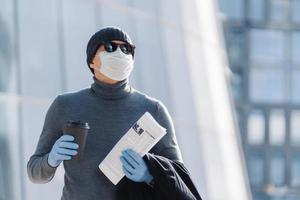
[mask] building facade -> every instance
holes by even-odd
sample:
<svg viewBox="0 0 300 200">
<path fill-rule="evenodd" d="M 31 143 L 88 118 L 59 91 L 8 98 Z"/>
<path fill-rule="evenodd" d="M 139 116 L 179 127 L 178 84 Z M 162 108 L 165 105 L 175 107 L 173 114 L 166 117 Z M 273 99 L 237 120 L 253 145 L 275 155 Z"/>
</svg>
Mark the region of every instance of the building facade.
<svg viewBox="0 0 300 200">
<path fill-rule="evenodd" d="M 254 200 L 285 199 L 300 199 L 300 54 L 300 0 L 219 0 L 220 18 L 222 19 L 229 58 L 230 67 L 233 73 L 232 87 L 234 91 L 236 109 L 239 117 L 240 132 L 243 140 L 243 146 Z"/>
<path fill-rule="evenodd" d="M 0 0 L 0 196 L 0 200 L 41 200 L 60 199 L 64 182 L 64 170 L 62 164 L 57 170 L 54 178 L 48 184 L 34 184 L 27 178 L 26 165 L 30 156 L 34 153 L 43 125 L 46 112 L 54 98 L 60 94 L 89 87 L 93 82 L 91 73 L 85 61 L 85 52 L 87 41 L 96 31 L 105 26 L 118 26 L 128 32 L 136 46 L 135 67 L 129 81 L 134 88 L 160 100 L 166 105 L 172 117 L 184 161 L 203 199 L 212 200 L 250 200 L 248 181 L 241 144 L 236 124 L 234 111 L 226 73 L 226 54 L 218 21 L 215 1 L 182 0 L 153 0 L 149 1 L 133 0 L 58 0 L 47 1 L 33 0 Z M 238 184 L 239 190 L 235 191 Z"/>
</svg>

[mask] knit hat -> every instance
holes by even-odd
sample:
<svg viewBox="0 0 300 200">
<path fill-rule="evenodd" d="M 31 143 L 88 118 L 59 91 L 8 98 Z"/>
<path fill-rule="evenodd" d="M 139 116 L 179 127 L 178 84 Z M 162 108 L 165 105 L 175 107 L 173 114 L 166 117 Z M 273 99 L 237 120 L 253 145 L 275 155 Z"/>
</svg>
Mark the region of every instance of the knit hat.
<svg viewBox="0 0 300 200">
<path fill-rule="evenodd" d="M 103 42 L 106 42 L 114 40 L 118 40 L 123 41 L 127 43 L 132 44 L 132 42 L 129 36 L 125 31 L 121 30 L 121 28 L 117 27 L 106 27 L 96 32 L 90 39 L 87 45 L 86 53 L 87 57 L 86 59 L 87 63 L 87 64 L 92 73 L 94 74 L 94 71 L 90 66 L 95 55 L 97 50 Z M 134 51 L 132 56 L 134 57 Z"/>
</svg>

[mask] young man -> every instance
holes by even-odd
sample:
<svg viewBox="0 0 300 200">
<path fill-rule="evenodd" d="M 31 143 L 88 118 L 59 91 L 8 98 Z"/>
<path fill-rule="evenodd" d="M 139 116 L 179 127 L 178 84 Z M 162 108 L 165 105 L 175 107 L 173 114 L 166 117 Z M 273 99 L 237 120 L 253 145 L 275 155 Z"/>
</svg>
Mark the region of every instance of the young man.
<svg viewBox="0 0 300 200">
<path fill-rule="evenodd" d="M 68 200 L 123 199 L 116 196 L 119 189 L 119 185 L 113 185 L 97 167 L 117 142 L 138 119 L 147 111 L 155 118 L 160 125 L 167 129 L 167 134 L 151 149 L 151 153 L 162 156 L 172 160 L 182 161 L 181 155 L 174 130 L 173 122 L 167 109 L 161 101 L 146 95 L 130 86 L 128 79 L 133 68 L 135 48 L 128 34 L 116 27 L 106 27 L 95 33 L 90 39 L 87 46 L 87 63 L 93 75 L 93 82 L 90 87 L 74 92 L 62 94 L 57 96 L 47 112 L 43 128 L 35 152 L 30 158 L 27 165 L 28 176 L 33 183 L 46 183 L 52 180 L 58 167 L 62 161 L 69 160 L 78 153 L 78 146 L 71 135 L 63 135 L 62 127 L 69 120 L 77 120 L 88 122 L 90 129 L 86 141 L 85 151 L 83 160 L 76 162 L 63 162 L 65 173 L 65 183 L 61 200 Z M 123 152 L 120 158 L 126 177 L 132 181 L 151 185 L 153 179 L 144 160 L 133 150 L 129 149 Z"/>
</svg>

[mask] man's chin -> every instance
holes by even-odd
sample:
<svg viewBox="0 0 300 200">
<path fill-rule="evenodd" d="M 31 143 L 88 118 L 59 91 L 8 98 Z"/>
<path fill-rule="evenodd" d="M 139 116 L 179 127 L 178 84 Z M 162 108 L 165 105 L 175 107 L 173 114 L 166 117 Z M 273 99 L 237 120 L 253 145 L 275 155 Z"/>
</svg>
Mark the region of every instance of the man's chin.
<svg viewBox="0 0 300 200">
<path fill-rule="evenodd" d="M 106 76 L 100 72 L 96 73 L 95 74 L 96 77 L 99 81 L 110 84 L 115 84 L 122 81 L 124 80 L 119 81 L 121 80 L 114 80 Z"/>
</svg>

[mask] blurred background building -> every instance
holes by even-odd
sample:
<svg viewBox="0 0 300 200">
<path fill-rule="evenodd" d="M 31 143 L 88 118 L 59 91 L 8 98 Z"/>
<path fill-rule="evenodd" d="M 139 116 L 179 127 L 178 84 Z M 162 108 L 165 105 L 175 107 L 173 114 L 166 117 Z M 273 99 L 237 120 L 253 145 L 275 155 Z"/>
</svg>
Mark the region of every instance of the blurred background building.
<svg viewBox="0 0 300 200">
<path fill-rule="evenodd" d="M 300 49 L 300 0 L 218 0 L 126 0 L 54 0 L 45 2 L 38 0 L 0 0 L 0 200 L 47 200 L 60 199 L 64 180 L 64 170 L 61 164 L 56 173 L 55 178 L 47 184 L 34 184 L 29 181 L 26 171 L 27 161 L 34 151 L 42 128 L 46 112 L 50 104 L 58 94 L 90 87 L 93 81 L 92 76 L 85 62 L 85 50 L 87 41 L 93 33 L 105 26 L 119 26 L 129 33 L 137 47 L 135 67 L 130 78 L 130 84 L 137 89 L 161 100 L 167 107 L 172 117 L 185 164 L 190 171 L 201 196 L 206 200 L 248 200 L 299 199 L 300 183 L 300 56 L 296 56 Z"/>
<path fill-rule="evenodd" d="M 233 79 L 232 86 L 234 93 L 236 109 L 239 117 L 239 123 L 251 186 L 253 198 L 258 200 L 279 199 L 300 199 L 300 54 L 300 0 L 219 0 L 220 14 L 223 24 L 229 58 L 230 67 L 233 72 Z"/>
</svg>

